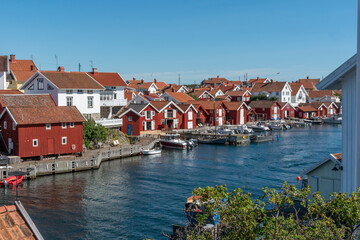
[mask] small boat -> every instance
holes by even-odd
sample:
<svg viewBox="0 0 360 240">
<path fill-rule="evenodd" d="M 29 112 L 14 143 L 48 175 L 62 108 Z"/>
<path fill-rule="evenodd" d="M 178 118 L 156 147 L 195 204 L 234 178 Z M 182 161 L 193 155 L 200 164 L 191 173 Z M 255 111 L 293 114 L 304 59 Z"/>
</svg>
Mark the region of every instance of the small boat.
<svg viewBox="0 0 360 240">
<path fill-rule="evenodd" d="M 250 126 L 248 127 L 252 128 L 252 130 L 256 132 L 261 132 L 268 131 L 271 129 L 260 122 L 259 122 L 255 125 Z"/>
<path fill-rule="evenodd" d="M 161 154 L 162 150 L 160 149 L 153 149 L 151 150 L 142 150 L 141 154 L 142 153 L 144 155 L 150 155 Z"/>
<path fill-rule="evenodd" d="M 319 125 L 317 124 L 322 124 L 323 122 L 323 120 L 315 118 L 308 118 L 310 119 L 305 119 L 304 122 Z"/>
<path fill-rule="evenodd" d="M 163 136 L 162 137 L 160 140 L 161 145 L 165 148 L 180 149 L 184 150 L 190 148 L 189 144 L 185 141 L 180 139 L 180 135 L 178 134 L 167 134 Z"/>
<path fill-rule="evenodd" d="M 250 134 L 254 132 L 252 129 L 248 128 L 248 126 L 246 125 L 241 125 L 237 130 L 239 133 L 244 134 Z"/>
<path fill-rule="evenodd" d="M 11 176 L 9 177 L 4 180 L 0 182 L 0 187 L 5 187 L 6 185 L 10 186 L 20 184 L 22 182 L 23 178 L 23 176 Z"/>
<path fill-rule="evenodd" d="M 275 138 L 271 135 L 253 135 L 250 137 L 251 143 L 256 143 L 267 142 L 275 140 L 273 139 Z"/>
<path fill-rule="evenodd" d="M 269 128 L 273 131 L 279 131 L 283 130 L 283 126 L 279 123 L 272 123 L 268 124 Z"/>
<path fill-rule="evenodd" d="M 197 141 L 201 144 L 225 144 L 227 140 L 227 138 L 215 138 L 213 139 L 200 139 Z"/>
<path fill-rule="evenodd" d="M 342 117 L 340 116 L 330 116 L 332 117 L 328 117 L 323 119 L 324 123 L 329 124 L 341 124 L 342 122 Z"/>
</svg>

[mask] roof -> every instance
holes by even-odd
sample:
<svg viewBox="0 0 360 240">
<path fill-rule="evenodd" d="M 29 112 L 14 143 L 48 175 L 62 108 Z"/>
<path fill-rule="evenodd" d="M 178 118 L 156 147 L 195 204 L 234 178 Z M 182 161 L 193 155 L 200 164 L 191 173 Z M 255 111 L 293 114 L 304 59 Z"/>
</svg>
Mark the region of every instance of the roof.
<svg viewBox="0 0 360 240">
<path fill-rule="evenodd" d="M 103 86 L 127 86 L 127 85 L 119 74 L 115 72 L 100 72 L 92 73 L 94 72 L 89 72 L 88 74 Z"/>
<path fill-rule="evenodd" d="M 36 239 L 43 239 L 43 238 L 33 222 L 28 214 L 25 209 L 19 201 L 15 201 L 15 205 L 5 205 L 0 207 L 0 238 L 8 240 L 17 239 L 29 239 L 27 240 Z"/>
<path fill-rule="evenodd" d="M 227 110 L 231 110 L 231 111 L 235 110 L 236 112 L 244 103 L 246 107 L 246 104 L 243 102 L 224 102 L 224 105 Z"/>
<path fill-rule="evenodd" d="M 166 92 L 166 94 L 167 94 L 178 101 L 179 102 L 186 103 L 186 102 L 194 100 L 194 99 L 185 93 L 181 92 Z"/>
<path fill-rule="evenodd" d="M 288 102 L 278 102 L 280 105 L 282 110 L 286 105 L 290 105 L 294 110 L 296 108 L 291 104 Z"/>
<path fill-rule="evenodd" d="M 150 104 L 148 103 L 144 103 L 146 104 L 140 103 L 141 104 L 134 103 L 132 103 L 128 105 L 127 108 L 130 108 L 139 113 L 146 107 Z"/>
<path fill-rule="evenodd" d="M 9 66 L 10 70 L 15 71 L 31 71 L 36 72 L 38 69 L 33 61 L 34 60 L 20 60 L 16 59 L 15 62 L 9 61 Z"/>
<path fill-rule="evenodd" d="M 143 83 L 138 85 L 139 88 L 142 89 L 148 89 L 154 84 L 156 88 L 157 88 L 155 84 L 152 82 L 145 82 Z"/>
<path fill-rule="evenodd" d="M 148 95 L 143 95 L 143 97 L 150 101 L 156 100 L 159 101 L 159 100 L 161 101 L 165 100 L 163 98 L 157 95 L 153 94 L 146 94 Z"/>
<path fill-rule="evenodd" d="M 232 97 L 240 97 L 244 95 L 248 90 L 235 91 L 231 90 L 232 91 L 228 91 L 224 94 Z"/>
<path fill-rule="evenodd" d="M 249 104 L 250 107 L 253 108 L 271 108 L 277 101 L 264 100 L 261 100 L 257 101 L 251 101 Z"/>
<path fill-rule="evenodd" d="M 342 153 L 335 153 L 330 155 L 335 158 L 337 160 L 341 162 L 342 160 Z"/>
<path fill-rule="evenodd" d="M 170 101 L 153 101 L 152 100 L 151 105 L 157 109 L 159 111 L 161 111 L 164 107 L 170 103 Z"/>
<path fill-rule="evenodd" d="M 204 84 L 219 84 L 223 82 L 226 83 L 228 83 L 228 80 L 225 78 L 221 78 L 218 76 L 215 78 L 209 78 L 208 80 L 204 80 L 203 83 Z"/>
<path fill-rule="evenodd" d="M 267 83 L 263 83 L 265 84 L 260 83 L 256 83 L 251 90 L 251 92 L 281 92 L 287 83 L 288 82 L 271 82 Z"/>
<path fill-rule="evenodd" d="M 8 107 L 4 111 L 8 110 L 18 125 L 39 124 L 51 123 L 74 122 L 84 122 L 87 120 L 83 116 L 75 106 L 58 106 L 54 107 L 54 106 L 49 107 L 47 106 L 30 106 L 22 107 L 18 106 L 16 107 Z"/>
<path fill-rule="evenodd" d="M 36 74 L 36 71 L 24 71 L 12 70 L 12 74 L 15 78 L 16 80 L 20 82 L 24 82 L 30 78 L 35 72 Z"/>
<path fill-rule="evenodd" d="M 246 82 L 249 83 L 263 83 L 268 79 L 266 78 L 259 78 L 259 77 L 254 79 L 250 79 Z"/>
<path fill-rule="evenodd" d="M 177 104 L 178 107 L 181 108 L 184 113 L 191 107 L 196 111 L 194 112 L 197 112 L 196 108 L 193 104 L 189 104 L 181 103 L 182 104 Z"/>
<path fill-rule="evenodd" d="M 327 107 L 329 106 L 327 105 L 322 102 L 314 102 L 310 103 L 300 103 L 299 106 L 301 107 L 308 106 L 312 106 L 314 108 L 319 109 L 323 104 L 326 108 Z"/>
<path fill-rule="evenodd" d="M 300 89 L 302 85 L 300 84 L 293 84 L 291 83 L 290 85 L 292 90 L 291 94 L 292 96 L 296 96 L 296 95 Z"/>
<path fill-rule="evenodd" d="M 13 90 L 7 89 L 9 90 L 0 90 L 0 95 L 7 94 L 22 94 L 24 93 L 18 90 Z"/>
<path fill-rule="evenodd" d="M 210 94 L 207 90 L 202 90 L 204 91 L 195 91 L 190 93 L 188 93 L 197 97 L 199 97 L 206 93 L 210 95 L 212 97 L 214 96 Z"/>
<path fill-rule="evenodd" d="M 86 73 L 80 72 L 67 72 L 47 71 L 41 71 L 39 72 L 43 75 L 57 87 L 57 88 L 62 89 L 103 89 L 105 88 L 101 85 Z"/>
<path fill-rule="evenodd" d="M 132 100 L 133 96 L 133 92 L 124 92 L 124 98 L 127 99 L 128 102 Z"/>
<path fill-rule="evenodd" d="M 8 67 L 7 62 L 8 64 L 7 56 L 0 56 L 0 71 L 2 72 L 6 72 L 8 71 Z"/>
<path fill-rule="evenodd" d="M 154 83 L 158 89 L 162 89 L 168 86 L 165 82 L 154 82 Z"/>
<path fill-rule="evenodd" d="M 331 155 L 317 162 L 308 168 L 309 169 L 304 170 L 303 174 L 307 175 L 311 172 L 320 167 L 329 161 L 333 161 L 336 164 L 341 164 L 342 158 L 342 153 L 335 153 L 333 154 L 329 154 Z"/>
<path fill-rule="evenodd" d="M 305 112 L 315 112 L 318 110 L 312 106 L 298 106 L 297 108 L 302 111 Z"/>
<path fill-rule="evenodd" d="M 52 106 L 50 107 L 56 106 L 56 104 L 50 94 L 17 94 L 15 95 L 0 95 L 0 104 L 5 107 L 9 107 L 24 106 L 28 107 L 37 106 Z"/>
<path fill-rule="evenodd" d="M 190 103 L 194 105 L 194 104 L 198 104 L 202 105 L 203 108 L 207 110 L 212 110 L 216 109 L 221 105 L 224 103 L 221 101 L 191 101 L 188 103 Z"/>
<path fill-rule="evenodd" d="M 326 96 L 334 96 L 334 94 L 332 90 L 317 90 L 315 91 L 309 91 L 309 97 L 312 98 L 320 98 Z"/>
<path fill-rule="evenodd" d="M 320 82 L 320 78 L 312 79 L 311 80 L 308 76 L 306 79 L 300 79 L 296 82 L 301 83 L 313 83 L 315 85 Z"/>
</svg>

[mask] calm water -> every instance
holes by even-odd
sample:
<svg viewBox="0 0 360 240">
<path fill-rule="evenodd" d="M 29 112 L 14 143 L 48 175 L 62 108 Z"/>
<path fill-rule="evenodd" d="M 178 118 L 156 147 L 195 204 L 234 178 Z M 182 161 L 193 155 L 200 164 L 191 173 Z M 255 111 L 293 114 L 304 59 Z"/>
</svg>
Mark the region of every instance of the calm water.
<svg viewBox="0 0 360 240">
<path fill-rule="evenodd" d="M 45 239 L 140 239 L 145 238 L 164 239 L 162 232 L 171 232 L 171 224 L 185 223 L 183 209 L 186 198 L 190 196 L 193 189 L 200 186 L 227 184 L 229 188 L 242 187 L 256 196 L 260 195 L 262 187 L 279 187 L 285 180 L 291 183 L 296 183 L 296 178 L 302 170 L 331 153 L 341 152 L 341 127 L 335 126 L 320 126 L 311 128 L 295 129 L 279 133 L 280 139 L 271 143 L 252 144 L 247 147 L 202 145 L 191 151 L 163 151 L 161 156 L 144 156 L 106 162 L 97 170 L 41 177 L 33 181 L 26 181 L 19 191 L 20 199 Z M 1 189 L 0 204 L 11 204 L 15 198 L 15 191 L 8 189 Z"/>
</svg>

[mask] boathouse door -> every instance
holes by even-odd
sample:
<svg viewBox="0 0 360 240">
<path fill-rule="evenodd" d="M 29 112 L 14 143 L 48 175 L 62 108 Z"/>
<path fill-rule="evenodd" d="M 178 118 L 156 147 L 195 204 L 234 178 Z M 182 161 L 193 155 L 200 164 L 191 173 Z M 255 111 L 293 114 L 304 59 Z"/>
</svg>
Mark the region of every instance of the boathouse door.
<svg viewBox="0 0 360 240">
<path fill-rule="evenodd" d="M 12 153 L 13 147 L 13 143 L 11 138 L 9 138 L 8 141 L 8 149 L 9 153 Z"/>
<path fill-rule="evenodd" d="M 48 138 L 47 142 L 48 144 L 48 152 L 46 153 L 50 154 L 54 154 L 55 153 L 54 148 L 54 138 Z"/>
<path fill-rule="evenodd" d="M 132 134 L 133 136 L 133 126 L 132 125 L 128 125 L 127 128 L 127 135 L 131 136 Z"/>
<path fill-rule="evenodd" d="M 240 124 L 244 124 L 244 110 L 242 107 L 240 110 Z"/>
</svg>

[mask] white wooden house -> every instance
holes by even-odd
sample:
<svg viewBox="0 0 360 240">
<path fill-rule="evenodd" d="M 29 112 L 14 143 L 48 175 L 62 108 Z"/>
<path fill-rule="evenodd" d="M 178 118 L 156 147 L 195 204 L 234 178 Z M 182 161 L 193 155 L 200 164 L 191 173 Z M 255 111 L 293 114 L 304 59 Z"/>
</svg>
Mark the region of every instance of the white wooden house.
<svg viewBox="0 0 360 240">
<path fill-rule="evenodd" d="M 251 90 L 251 94 L 257 96 L 255 95 L 263 94 L 270 98 L 272 97 L 276 97 L 277 98 L 279 102 L 291 102 L 291 96 L 292 90 L 288 82 L 270 82 L 268 83 L 257 83 L 253 86 Z"/>
</svg>

